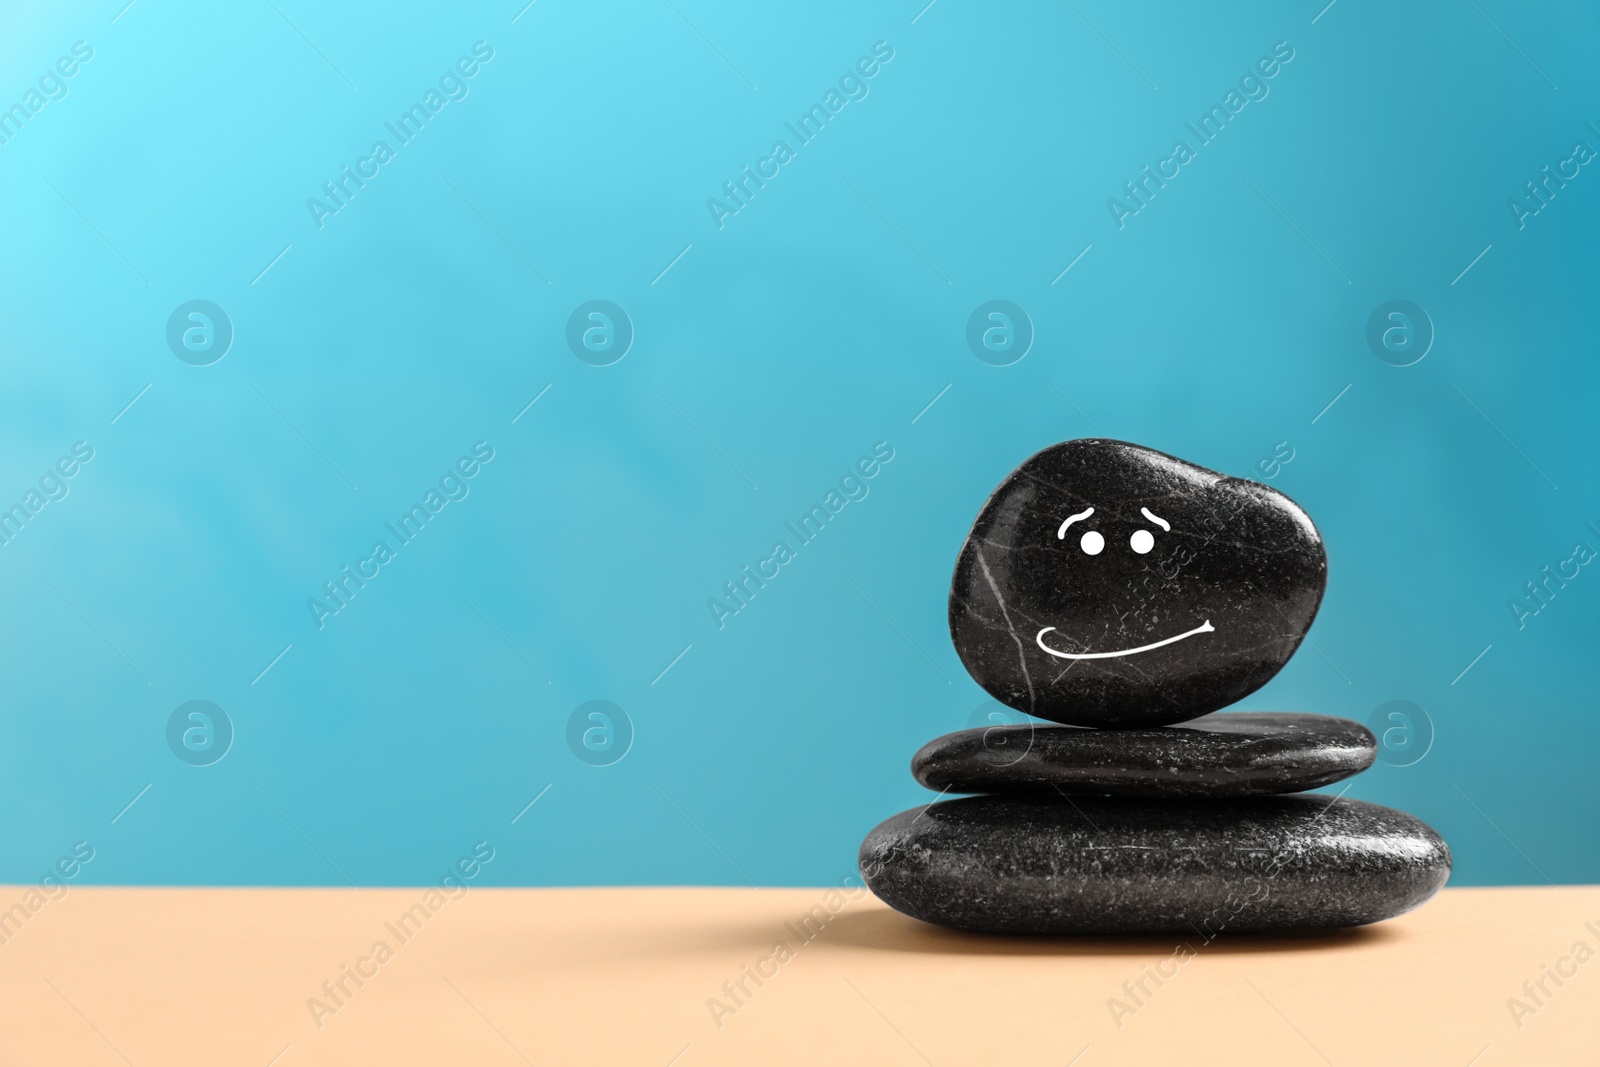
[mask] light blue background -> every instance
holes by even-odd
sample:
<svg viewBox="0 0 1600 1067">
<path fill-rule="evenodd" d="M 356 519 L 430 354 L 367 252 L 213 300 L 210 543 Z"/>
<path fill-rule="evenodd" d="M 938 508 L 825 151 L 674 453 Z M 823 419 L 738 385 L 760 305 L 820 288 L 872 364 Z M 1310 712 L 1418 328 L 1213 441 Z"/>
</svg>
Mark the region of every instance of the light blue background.
<svg viewBox="0 0 1600 1067">
<path fill-rule="evenodd" d="M 491 884 L 830 884 L 853 872 L 858 840 L 881 818 L 931 798 L 906 772 L 911 752 L 984 702 L 949 646 L 944 604 L 955 553 L 985 494 L 1028 453 L 1060 439 L 1097 434 L 1137 441 L 1240 476 L 1286 440 L 1296 456 L 1272 481 L 1311 512 L 1328 542 L 1331 581 L 1308 647 L 1246 706 L 1368 718 L 1385 700 L 1413 700 L 1434 722 L 1433 750 L 1412 767 L 1376 765 L 1347 794 L 1408 809 L 1438 827 L 1456 851 L 1456 884 L 1595 882 L 1597 570 L 1586 568 L 1520 631 L 1507 603 L 1580 540 L 1597 548 L 1595 295 L 1600 169 L 1589 165 L 1520 231 L 1507 201 L 1580 140 L 1600 148 L 1599 15 L 1585 4 L 1114 4 L 824 3 L 783 10 L 705 0 L 374 5 L 340 10 L 299 1 L 9 6 L 0 21 L 0 105 L 9 106 L 80 39 L 95 55 L 0 151 L 0 504 L 15 501 L 78 439 L 96 456 L 0 553 L 7 636 L 0 653 L 0 880 L 30 882 L 81 839 L 97 849 L 82 882 L 396 885 L 432 880 L 478 839 L 496 847 Z M 705 604 L 879 440 L 896 456 L 820 537 L 720 631 Z M 320 632 L 305 603 L 480 439 L 496 458 Z M 1105 204 L 1281 40 L 1296 56 L 1197 159 L 1120 231 Z M 305 205 L 479 40 L 495 58 L 323 229 Z M 895 58 L 720 231 L 705 204 L 881 40 Z M 1425 307 L 1438 337 L 1418 365 L 1389 367 L 1365 345 L 1368 314 L 1396 297 Z M 1037 329 L 1025 360 L 996 369 L 967 350 L 966 317 L 986 299 L 1016 301 Z M 567 316 L 591 298 L 625 307 L 637 332 L 626 359 L 597 369 L 566 348 Z M 225 307 L 237 336 L 220 363 L 188 366 L 165 346 L 167 316 L 191 298 Z M 223 706 L 237 734 L 221 762 L 192 768 L 166 747 L 167 716 L 194 698 Z M 624 707 L 636 737 L 620 763 L 590 767 L 567 748 L 567 716 L 591 698 Z"/>
</svg>

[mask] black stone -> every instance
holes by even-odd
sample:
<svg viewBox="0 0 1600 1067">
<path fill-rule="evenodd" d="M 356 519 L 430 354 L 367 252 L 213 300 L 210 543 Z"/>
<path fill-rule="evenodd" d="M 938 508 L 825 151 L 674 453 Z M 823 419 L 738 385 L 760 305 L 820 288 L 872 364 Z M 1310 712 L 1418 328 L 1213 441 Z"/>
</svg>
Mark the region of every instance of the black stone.
<svg viewBox="0 0 1600 1067">
<path fill-rule="evenodd" d="M 1024 723 L 963 730 L 934 739 L 915 754 L 911 766 L 915 780 L 931 790 L 954 793 L 1104 794 L 1153 797 L 1229 797 L 1289 793 L 1322 787 L 1367 769 L 1376 757 L 1376 739 L 1364 725 L 1342 718 L 1289 712 L 1222 712 L 1172 726 L 1113 731 Z"/>
<path fill-rule="evenodd" d="M 895 909 L 926 922 L 967 930 L 1027 934 L 1174 933 L 1207 938 L 1218 933 L 1363 925 L 1396 916 L 1425 902 L 1446 883 L 1452 862 L 1447 845 L 1429 826 L 1406 814 L 1366 802 L 1302 795 L 1182 802 L 1133 798 L 970 797 L 903 812 L 878 825 L 862 843 L 859 865 L 873 893 Z"/>
<path fill-rule="evenodd" d="M 1140 446 L 1111 440 L 1085 439 L 1057 444 L 1030 457 L 1001 483 L 981 510 L 956 562 L 948 619 L 956 649 L 972 677 L 1001 703 L 1038 717 L 1075 725 L 1126 728 L 1177 723 L 1228 706 L 1264 685 L 1294 653 L 1312 622 L 1324 592 L 1327 561 L 1320 537 L 1307 515 L 1282 493 L 1256 482 L 1232 478 Z M 1082 548 L 1083 538 L 1104 543 L 1096 555 Z M 1062 526 L 1091 507 L 1094 513 Z"/>
</svg>

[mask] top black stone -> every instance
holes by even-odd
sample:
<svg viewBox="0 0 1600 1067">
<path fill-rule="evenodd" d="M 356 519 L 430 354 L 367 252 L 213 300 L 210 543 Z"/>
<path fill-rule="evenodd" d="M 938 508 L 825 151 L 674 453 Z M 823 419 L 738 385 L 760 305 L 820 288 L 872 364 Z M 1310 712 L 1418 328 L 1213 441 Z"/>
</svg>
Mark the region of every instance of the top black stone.
<svg viewBox="0 0 1600 1067">
<path fill-rule="evenodd" d="M 1261 687 L 1288 661 L 1311 625 L 1325 589 L 1327 555 L 1310 517 L 1285 495 L 1260 483 L 1232 478 L 1138 445 L 1098 438 L 1059 443 L 1030 457 L 1001 483 L 982 508 L 957 559 L 948 608 L 956 651 L 975 680 L 999 701 L 1035 716 L 1073 725 L 1126 728 L 1178 723 L 1227 706 Z"/>
</svg>

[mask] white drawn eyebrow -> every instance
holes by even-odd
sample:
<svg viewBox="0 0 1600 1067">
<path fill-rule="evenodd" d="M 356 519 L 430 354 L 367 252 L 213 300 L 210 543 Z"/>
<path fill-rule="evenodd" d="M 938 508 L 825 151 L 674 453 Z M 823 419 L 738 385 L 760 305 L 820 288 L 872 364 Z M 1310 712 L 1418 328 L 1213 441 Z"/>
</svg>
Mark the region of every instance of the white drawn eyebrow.
<svg viewBox="0 0 1600 1067">
<path fill-rule="evenodd" d="M 1154 514 L 1146 508 L 1141 507 L 1141 513 L 1148 519 L 1161 527 L 1164 531 L 1169 532 L 1171 528 L 1169 523 Z"/>
<path fill-rule="evenodd" d="M 1088 517 L 1093 514 L 1095 509 L 1092 506 L 1079 513 L 1071 515 L 1063 522 L 1058 530 L 1058 539 L 1063 539 L 1067 528 L 1074 522 Z"/>
</svg>

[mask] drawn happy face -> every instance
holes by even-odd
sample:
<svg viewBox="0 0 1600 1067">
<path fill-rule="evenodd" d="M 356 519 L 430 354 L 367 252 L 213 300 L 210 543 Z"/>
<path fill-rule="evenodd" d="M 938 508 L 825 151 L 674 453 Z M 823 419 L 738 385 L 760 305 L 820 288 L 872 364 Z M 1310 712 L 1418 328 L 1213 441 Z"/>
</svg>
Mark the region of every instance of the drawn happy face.
<svg viewBox="0 0 1600 1067">
<path fill-rule="evenodd" d="M 1042 627 L 1035 637 L 1035 643 L 1045 652 L 1057 658 L 1070 661 L 1079 660 L 1118 658 L 1154 650 L 1198 634 L 1215 632 L 1208 619 L 1200 625 L 1181 634 L 1140 646 L 1112 651 L 1067 652 L 1056 649 L 1046 642 L 1045 635 L 1054 631 L 1054 626 Z M 1135 529 L 1128 539 L 1128 547 L 1136 554 L 1147 555 L 1154 549 L 1155 537 L 1148 529 Z M 1106 539 L 1097 529 L 1087 529 L 1077 543 L 1084 553 L 1096 557 L 1105 549 Z M 1075 522 L 1093 517 L 1095 510 L 1092 506 L 1068 517 L 1057 531 L 1057 539 L 1065 539 L 1069 527 Z M 1145 508 L 1141 507 L 1141 515 L 1164 531 L 1171 531 L 1171 525 Z"/>
</svg>

